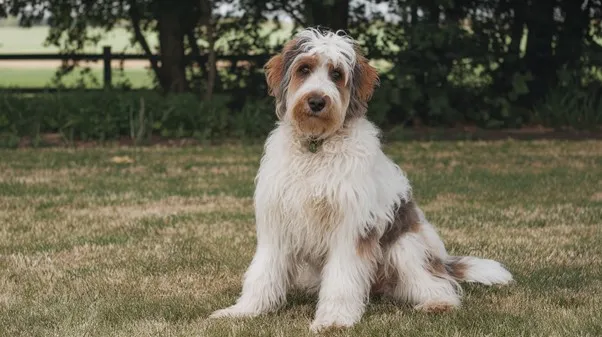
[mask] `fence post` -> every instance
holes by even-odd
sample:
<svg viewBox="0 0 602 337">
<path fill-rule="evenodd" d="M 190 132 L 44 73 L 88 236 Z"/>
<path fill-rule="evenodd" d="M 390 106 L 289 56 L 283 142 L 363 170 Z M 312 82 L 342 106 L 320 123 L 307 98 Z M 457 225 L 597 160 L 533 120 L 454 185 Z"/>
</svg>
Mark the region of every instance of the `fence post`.
<svg viewBox="0 0 602 337">
<path fill-rule="evenodd" d="M 109 46 L 104 46 L 103 49 L 103 53 L 104 75 L 103 77 L 104 83 L 105 90 L 112 87 L 111 58 L 111 47 Z"/>
</svg>

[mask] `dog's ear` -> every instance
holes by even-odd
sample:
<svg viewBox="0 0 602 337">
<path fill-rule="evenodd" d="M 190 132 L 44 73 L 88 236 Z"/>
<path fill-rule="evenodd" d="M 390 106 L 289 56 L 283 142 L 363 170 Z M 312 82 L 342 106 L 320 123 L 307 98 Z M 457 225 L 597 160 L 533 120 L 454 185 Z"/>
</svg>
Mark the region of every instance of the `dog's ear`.
<svg viewBox="0 0 602 337">
<path fill-rule="evenodd" d="M 268 94 L 272 96 L 277 96 L 279 88 L 284 76 L 284 59 L 281 53 L 274 56 L 265 64 L 264 69 L 267 83 L 268 87 Z"/>
<path fill-rule="evenodd" d="M 296 54 L 298 41 L 294 39 L 286 43 L 280 53 L 274 56 L 265 64 L 264 69 L 268 86 L 268 94 L 272 96 L 278 96 L 281 84 L 284 78 L 286 70 L 285 67 L 287 62 L 289 62 L 294 56 Z"/>
<path fill-rule="evenodd" d="M 357 48 L 356 50 L 356 63 L 353 72 L 350 104 L 346 114 L 346 118 L 347 120 L 360 117 L 365 115 L 367 111 L 367 104 L 370 100 L 374 92 L 375 88 L 379 83 L 379 79 L 377 71 L 374 67 L 370 65 L 368 61 Z"/>
<path fill-rule="evenodd" d="M 357 55 L 357 61 L 354 75 L 355 79 L 354 84 L 356 87 L 356 93 L 361 101 L 367 102 L 371 99 L 374 92 L 375 87 L 379 84 L 379 78 L 377 70 L 372 66 L 371 66 L 366 58 L 358 52 Z"/>
</svg>

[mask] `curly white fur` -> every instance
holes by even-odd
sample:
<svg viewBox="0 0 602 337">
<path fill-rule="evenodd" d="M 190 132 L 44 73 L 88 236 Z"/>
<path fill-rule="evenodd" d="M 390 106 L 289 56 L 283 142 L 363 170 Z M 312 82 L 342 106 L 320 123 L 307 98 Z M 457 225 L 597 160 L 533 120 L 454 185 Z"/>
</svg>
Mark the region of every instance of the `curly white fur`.
<svg viewBox="0 0 602 337">
<path fill-rule="evenodd" d="M 386 248 L 376 246 L 368 257 L 358 252 L 358 242 L 370 235 L 380 238 L 394 220 L 397 207 L 400 203 L 411 201 L 412 195 L 409 181 L 401 169 L 383 153 L 377 128 L 364 117 L 349 120 L 327 139 L 316 153 L 308 151 L 305 137 L 300 136 L 288 112 L 267 139 L 256 180 L 255 207 L 257 234 L 257 247 L 255 255 L 245 275 L 242 294 L 233 306 L 214 312 L 211 317 L 236 316 L 253 316 L 278 309 L 285 302 L 287 291 L 295 284 L 320 293 L 315 318 L 310 328 L 315 332 L 330 327 L 348 327 L 359 321 L 364 312 L 377 271 L 377 265 L 385 265 L 385 270 L 397 280 L 385 294 L 411 303 L 419 309 L 428 310 L 443 306 L 453 307 L 461 304 L 457 281 L 474 281 L 488 284 L 509 282 L 513 277 L 497 262 L 469 257 L 462 258 L 467 267 L 464 279 L 432 274 L 428 269 L 428 260 L 434 258 L 444 262 L 451 260 L 439 236 L 419 209 L 420 227 L 418 232 L 406 233 Z M 322 55 L 338 55 L 344 61 L 356 53 L 349 39 L 335 34 L 324 35 L 308 29 L 304 34 L 311 37 L 313 46 L 307 49 Z"/>
</svg>

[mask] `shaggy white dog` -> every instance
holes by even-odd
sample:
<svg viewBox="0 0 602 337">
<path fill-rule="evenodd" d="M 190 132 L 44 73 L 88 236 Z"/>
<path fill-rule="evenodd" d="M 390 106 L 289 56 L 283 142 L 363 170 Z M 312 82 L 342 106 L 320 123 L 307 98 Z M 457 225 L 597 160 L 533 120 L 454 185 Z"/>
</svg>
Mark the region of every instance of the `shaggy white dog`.
<svg viewBox="0 0 602 337">
<path fill-rule="evenodd" d="M 329 327 L 349 327 L 360 320 L 371 292 L 382 294 L 413 304 L 417 310 L 444 311 L 460 305 L 461 291 L 457 281 L 506 284 L 512 280 L 512 275 L 497 262 L 480 258 L 449 256 L 436 231 L 413 201 L 410 184 L 402 170 L 382 152 L 379 137 L 379 130 L 365 118 L 368 102 L 378 81 L 377 72 L 360 53 L 354 41 L 342 33 L 306 29 L 298 34 L 265 67 L 268 86 L 276 101 L 277 127 L 269 136 L 256 180 L 255 203 L 258 248 L 245 276 L 242 294 L 233 306 L 214 312 L 211 317 L 232 317 L 253 316 L 276 310 L 285 302 L 287 291 L 295 285 L 319 293 L 319 301 L 311 329 L 316 332 Z"/>
</svg>

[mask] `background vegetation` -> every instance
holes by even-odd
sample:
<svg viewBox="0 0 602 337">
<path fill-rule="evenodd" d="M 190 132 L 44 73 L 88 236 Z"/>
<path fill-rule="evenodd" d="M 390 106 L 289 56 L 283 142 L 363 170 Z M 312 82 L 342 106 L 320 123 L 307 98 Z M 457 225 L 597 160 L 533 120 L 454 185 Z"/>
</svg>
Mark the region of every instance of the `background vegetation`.
<svg viewBox="0 0 602 337">
<path fill-rule="evenodd" d="M 185 0 L 0 0 L 0 49 L 0 53 L 52 51 L 98 53 L 105 43 L 115 50 L 161 55 L 161 61 L 146 67 L 127 63 L 111 89 L 102 89 L 96 66 L 80 63 L 51 64 L 55 69 L 20 68 L 11 63 L 0 71 L 0 147 L 80 142 L 80 148 L 0 149 L 0 336 L 58 336 L 273 336 L 308 335 L 317 299 L 292 292 L 288 305 L 279 312 L 247 320 L 207 320 L 208 313 L 232 303 L 240 292 L 242 274 L 252 258 L 256 240 L 253 224 L 253 182 L 262 149 L 259 143 L 274 125 L 273 101 L 267 96 L 261 66 L 298 28 L 314 24 L 349 30 L 382 73 L 382 83 L 371 104 L 369 117 L 386 130 L 388 139 L 411 128 L 472 126 L 493 129 L 540 126 L 601 131 L 601 0 L 243 0 L 233 1 Z M 383 150 L 408 174 L 419 203 L 439 230 L 451 254 L 484 256 L 503 262 L 517 281 L 506 288 L 466 285 L 462 309 L 442 315 L 426 315 L 386 299 L 373 298 L 362 321 L 351 330 L 332 332 L 334 336 L 602 336 L 602 301 L 602 141 L 503 141 L 488 142 L 387 142 Z M 182 144 L 192 139 L 219 145 L 186 147 L 87 147 L 92 142 L 112 142 Z M 47 86 L 48 93 L 11 92 L 6 86 Z M 218 61 L 220 55 L 253 56 L 253 60 L 234 64 Z M 281 24 L 284 13 L 293 20 Z"/>
<path fill-rule="evenodd" d="M 308 327 L 314 315 L 317 297 L 292 292 L 287 305 L 277 313 L 241 320 L 207 320 L 209 313 L 233 303 L 240 292 L 242 276 L 252 258 L 256 243 L 253 208 L 253 183 L 262 147 L 221 145 L 206 147 L 99 147 L 79 149 L 60 148 L 0 150 L 0 331 L 0 335 L 14 336 L 313 336 Z M 336 331 L 325 336 L 542 336 L 593 337 L 602 335 L 602 230 L 602 141 L 569 142 L 557 141 L 501 141 L 497 142 L 416 142 L 388 143 L 383 150 L 409 174 L 419 204 L 439 230 L 451 254 L 484 256 L 503 262 L 514 275 L 516 282 L 503 288 L 466 284 L 462 309 L 441 315 L 424 314 L 386 299 L 373 297 L 361 322 L 350 331 Z"/>
<path fill-rule="evenodd" d="M 158 113 L 168 125 L 184 125 L 182 133 L 158 127 L 158 134 L 229 136 L 259 127 L 256 136 L 272 127 L 273 118 L 262 114 L 271 114 L 262 72 L 263 63 L 299 28 L 318 25 L 334 29 L 345 29 L 358 40 L 366 54 L 381 71 L 382 83 L 370 107 L 370 117 L 383 128 L 428 126 L 437 127 L 475 126 L 492 129 L 525 127 L 539 125 L 560 128 L 600 130 L 602 123 L 602 2 L 598 0 L 427 0 L 366 0 L 362 1 L 338 0 L 241 0 L 233 4 L 229 1 L 191 0 L 174 2 L 163 0 L 80 1 L 76 2 L 11 0 L 0 2 L 0 15 L 10 17 L 2 22 L 26 26 L 48 26 L 47 44 L 64 52 L 78 52 L 97 49 L 104 39 L 118 30 L 124 33 L 118 40 L 124 48 L 128 45 L 148 56 L 149 69 L 128 70 L 120 76 L 113 92 L 87 95 L 63 94 L 59 96 L 6 94 L 0 102 L 0 132 L 8 139 L 28 135 L 25 131 L 64 132 L 102 139 L 130 135 L 128 120 L 135 103 L 127 103 L 112 111 L 98 112 L 111 125 L 111 132 L 94 130 L 81 120 L 96 120 L 94 102 L 97 97 L 113 102 L 138 102 L 151 100 L 178 113 Z M 60 80 L 64 75 L 77 70 L 79 64 L 67 63 L 60 68 L 55 86 L 98 87 L 97 69 L 90 69 Z M 256 59 L 232 64 L 217 61 L 219 55 L 247 55 Z M 156 93 L 123 92 L 126 88 L 153 86 Z M 245 120 L 250 110 L 258 113 L 259 120 Z M 23 125 L 36 118 L 20 116 L 38 116 L 39 124 Z M 161 63 L 149 57 L 155 53 L 160 55 Z M 251 123 L 241 130 L 234 123 Z M 286 15 L 291 21 L 284 25 L 280 19 Z M 209 57 L 207 62 L 200 62 L 200 55 Z M 20 83 L 32 83 L 24 75 Z M 157 114 L 147 121 L 155 125 Z M 211 117 L 213 112 L 229 118 Z"/>
</svg>

